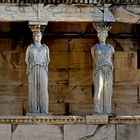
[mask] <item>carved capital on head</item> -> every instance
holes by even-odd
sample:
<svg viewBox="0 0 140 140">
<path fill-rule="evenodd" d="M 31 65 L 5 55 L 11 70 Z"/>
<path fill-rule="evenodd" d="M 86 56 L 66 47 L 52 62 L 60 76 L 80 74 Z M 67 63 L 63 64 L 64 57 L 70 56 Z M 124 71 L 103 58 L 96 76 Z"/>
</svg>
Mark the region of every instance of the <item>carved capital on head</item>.
<svg viewBox="0 0 140 140">
<path fill-rule="evenodd" d="M 40 25 L 29 25 L 30 28 L 32 32 L 40 32 L 41 30 L 40 29 Z"/>
<path fill-rule="evenodd" d="M 42 32 L 43 33 L 46 27 L 46 25 L 29 25 L 30 28 L 32 32 Z"/>
<path fill-rule="evenodd" d="M 106 22 L 101 22 L 97 23 L 93 23 L 93 29 L 94 27 L 97 32 L 98 39 L 100 43 L 106 43 L 106 40 L 108 36 L 108 32 L 111 28 L 110 23 Z"/>
<path fill-rule="evenodd" d="M 93 29 L 94 27 L 96 31 L 99 32 L 103 31 L 104 30 L 108 31 L 112 28 L 110 24 L 111 23 L 105 22 L 97 22 L 99 23 L 95 23 L 91 24 L 93 25 Z"/>
</svg>

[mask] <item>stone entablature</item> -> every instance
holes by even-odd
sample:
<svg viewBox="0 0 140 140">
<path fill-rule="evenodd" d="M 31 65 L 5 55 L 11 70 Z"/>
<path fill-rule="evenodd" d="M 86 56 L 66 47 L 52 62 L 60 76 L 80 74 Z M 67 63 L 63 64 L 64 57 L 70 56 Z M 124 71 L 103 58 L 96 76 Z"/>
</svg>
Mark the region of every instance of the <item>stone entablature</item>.
<svg viewBox="0 0 140 140">
<path fill-rule="evenodd" d="M 60 22 L 64 21 L 71 22 L 75 21 L 80 22 L 92 22 L 94 21 L 99 22 L 104 21 L 113 22 L 115 21 L 114 17 L 111 13 L 108 8 L 110 5 L 99 6 L 99 7 L 92 5 L 70 5 L 64 4 L 54 5 L 48 4 L 50 5 L 45 6 L 42 4 L 34 4 L 30 6 L 20 6 L 12 4 L 0 4 L 0 21 L 29 21 L 29 24 L 36 24 L 47 25 L 47 22 L 50 21 L 55 21 Z M 104 12 L 101 11 L 104 10 Z"/>
<path fill-rule="evenodd" d="M 23 6 L 25 5 L 20 6 L 16 4 L 10 4 L 6 3 L 4 4 L 0 4 L 0 21 L 29 21 L 29 24 L 34 25 L 34 24 L 47 25 L 48 21 L 52 21 L 61 22 L 65 21 L 68 22 L 103 22 L 101 21 L 108 22 L 115 22 L 134 23 L 139 23 L 140 17 L 140 5 L 126 5 L 125 7 L 120 5 L 113 5 L 109 4 L 99 5 L 90 5 L 86 4 L 82 5 L 78 4 L 74 4 L 70 5 L 64 4 L 55 5 L 51 4 L 44 6 L 44 4 L 37 4 L 29 5 Z"/>
</svg>

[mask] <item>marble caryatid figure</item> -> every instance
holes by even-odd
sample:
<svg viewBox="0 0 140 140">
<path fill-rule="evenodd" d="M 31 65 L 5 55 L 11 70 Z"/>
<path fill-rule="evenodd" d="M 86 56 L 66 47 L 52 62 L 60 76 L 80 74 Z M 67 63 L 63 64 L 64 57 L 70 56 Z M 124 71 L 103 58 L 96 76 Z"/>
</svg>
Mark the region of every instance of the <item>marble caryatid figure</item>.
<svg viewBox="0 0 140 140">
<path fill-rule="evenodd" d="M 28 87 L 29 105 L 29 113 L 33 113 L 38 114 L 42 113 L 44 114 L 48 114 L 48 76 L 48 65 L 50 61 L 49 52 L 49 48 L 45 44 L 41 44 L 42 34 L 40 31 L 35 31 L 37 32 L 33 32 L 33 44 L 32 44 L 27 47 L 25 61 L 27 65 L 28 83 Z"/>
<path fill-rule="evenodd" d="M 95 26 L 96 29 L 99 42 L 100 43 L 95 44 L 91 49 L 91 52 L 93 60 L 93 73 L 94 91 L 94 109 L 93 114 L 111 114 L 112 96 L 113 77 L 113 71 L 112 56 L 113 52 L 114 54 L 114 49 L 111 45 L 106 43 L 106 40 L 108 36 L 108 32 L 109 28 L 103 25 L 101 26 Z"/>
</svg>

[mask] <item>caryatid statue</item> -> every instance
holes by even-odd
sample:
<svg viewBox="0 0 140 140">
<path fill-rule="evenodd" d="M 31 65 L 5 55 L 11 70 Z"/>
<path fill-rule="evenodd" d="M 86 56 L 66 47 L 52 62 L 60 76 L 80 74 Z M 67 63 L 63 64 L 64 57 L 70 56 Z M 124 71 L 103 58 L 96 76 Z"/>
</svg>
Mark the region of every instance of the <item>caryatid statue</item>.
<svg viewBox="0 0 140 140">
<path fill-rule="evenodd" d="M 112 97 L 113 79 L 113 71 L 112 56 L 113 52 L 114 54 L 114 49 L 111 45 L 106 43 L 106 40 L 108 36 L 108 32 L 109 28 L 104 25 L 100 26 L 96 25 L 97 26 L 94 26 L 97 32 L 99 43 L 95 44 L 91 49 L 91 52 L 93 60 L 93 73 L 94 91 L 94 109 L 93 114 L 111 114 L 112 112 L 111 108 L 112 104 Z"/>
<path fill-rule="evenodd" d="M 33 32 L 33 43 L 27 47 L 25 61 L 27 65 L 28 83 L 28 87 L 29 109 L 29 113 L 40 114 L 40 113 L 47 114 L 48 114 L 48 106 L 49 102 L 48 91 L 48 65 L 50 61 L 49 50 L 48 46 L 44 45 L 46 44 L 41 44 L 42 34 L 40 31 L 40 28 L 38 28 L 34 31 Z"/>
</svg>

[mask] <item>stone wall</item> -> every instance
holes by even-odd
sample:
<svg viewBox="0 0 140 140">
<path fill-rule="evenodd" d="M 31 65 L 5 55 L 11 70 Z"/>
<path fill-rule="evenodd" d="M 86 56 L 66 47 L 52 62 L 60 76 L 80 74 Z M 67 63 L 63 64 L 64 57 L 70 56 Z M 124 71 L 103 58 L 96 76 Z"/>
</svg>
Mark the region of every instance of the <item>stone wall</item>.
<svg viewBox="0 0 140 140">
<path fill-rule="evenodd" d="M 17 125 L 5 124 L 1 124 L 0 127 L 0 136 L 1 140 L 30 140 L 56 140 L 129 140 L 127 139 L 139 140 L 139 136 L 140 126 L 138 125 L 126 125 L 122 124 L 112 125 L 40 125 L 42 124 L 34 125 Z"/>
<path fill-rule="evenodd" d="M 51 61 L 49 67 L 49 84 L 50 106 L 50 110 L 54 112 L 56 112 L 56 114 L 61 113 L 56 108 L 58 105 L 61 110 L 62 108 L 64 114 L 72 114 L 77 115 L 84 114 L 82 115 L 90 114 L 92 111 L 92 76 L 91 61 L 90 48 L 92 45 L 94 40 L 92 39 L 77 39 L 71 38 L 73 39 L 52 39 L 47 42 L 47 46 L 48 45 L 50 49 Z"/>
<path fill-rule="evenodd" d="M 93 104 L 94 88 L 92 80 L 92 60 L 91 56 L 90 51 L 91 46 L 97 42 L 96 33 L 93 28 L 91 23 L 65 23 L 49 23 L 45 30 L 43 38 L 43 42 L 49 46 L 50 52 L 51 61 L 49 65 L 49 94 L 50 112 L 54 115 L 88 115 L 92 113 L 93 108 Z M 1 33 L 0 38 L 0 115 L 25 115 L 27 111 L 27 83 L 26 66 L 24 61 L 25 53 L 27 45 L 31 39 L 31 35 L 27 22 L 23 23 L 1 23 L 0 29 Z M 117 23 L 112 26 L 109 36 L 108 42 L 113 45 L 116 51 L 113 58 L 114 66 L 114 78 L 113 103 L 112 105 L 113 111 L 120 115 L 133 115 L 139 113 L 139 104 L 140 100 L 139 91 L 140 79 L 139 81 L 140 72 L 138 66 L 138 61 L 140 61 L 137 56 L 137 52 L 139 49 L 139 40 L 133 40 L 127 37 L 127 35 L 132 35 L 133 30 L 136 26 L 128 24 L 117 24 Z M 125 34 L 127 38 L 125 39 L 121 39 L 114 36 L 119 34 L 121 38 L 121 34 Z"/>
<path fill-rule="evenodd" d="M 22 42 L 19 41 L 17 37 L 16 42 L 13 37 L 15 36 L 11 33 L 11 36 L 10 33 L 10 24 L 6 23 L 2 23 L 0 26 L 2 27 L 1 29 L 0 48 L 0 97 L 1 95 L 0 102 L 0 115 L 21 115 L 23 114 L 24 106 L 27 102 L 27 85 L 25 84 L 24 83 L 26 77 L 25 76 L 25 65 L 23 59 L 24 61 L 24 54 Z"/>
</svg>

